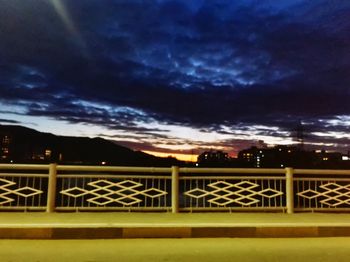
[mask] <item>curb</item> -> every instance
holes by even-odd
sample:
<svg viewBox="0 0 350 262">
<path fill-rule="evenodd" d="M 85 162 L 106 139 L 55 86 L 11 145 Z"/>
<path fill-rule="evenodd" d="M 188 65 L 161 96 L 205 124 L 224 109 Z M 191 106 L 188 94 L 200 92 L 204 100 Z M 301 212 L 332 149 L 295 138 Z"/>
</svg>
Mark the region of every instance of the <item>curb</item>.
<svg viewBox="0 0 350 262">
<path fill-rule="evenodd" d="M 313 237 L 350 237 L 350 227 L 322 226 L 290 227 L 200 227 L 161 227 L 153 226 L 151 227 L 107 227 L 99 228 L 95 227 L 65 228 L 50 227 L 40 228 L 14 228 L 0 228 L 0 239 L 110 239 L 133 238 L 290 238 Z"/>
</svg>

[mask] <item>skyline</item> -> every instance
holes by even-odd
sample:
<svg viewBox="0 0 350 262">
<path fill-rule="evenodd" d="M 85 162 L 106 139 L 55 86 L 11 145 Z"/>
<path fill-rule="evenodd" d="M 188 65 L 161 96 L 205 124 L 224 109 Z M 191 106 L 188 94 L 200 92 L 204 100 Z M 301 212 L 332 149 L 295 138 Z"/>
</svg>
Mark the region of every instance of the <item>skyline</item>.
<svg viewBox="0 0 350 262">
<path fill-rule="evenodd" d="M 301 121 L 306 131 L 305 146 L 310 149 L 317 148 L 332 149 L 344 152 L 350 149 L 350 44 L 350 2 L 343 0 L 292 1 L 254 0 L 235 1 L 171 0 L 144 1 L 130 0 L 100 1 L 27 0 L 0 1 L 0 124 L 16 124 L 59 135 L 101 137 L 136 150 L 163 156 L 172 155 L 182 160 L 191 160 L 193 156 L 210 149 L 227 151 L 233 157 L 241 150 L 263 141 L 268 144 L 294 144 L 293 131 Z"/>
</svg>

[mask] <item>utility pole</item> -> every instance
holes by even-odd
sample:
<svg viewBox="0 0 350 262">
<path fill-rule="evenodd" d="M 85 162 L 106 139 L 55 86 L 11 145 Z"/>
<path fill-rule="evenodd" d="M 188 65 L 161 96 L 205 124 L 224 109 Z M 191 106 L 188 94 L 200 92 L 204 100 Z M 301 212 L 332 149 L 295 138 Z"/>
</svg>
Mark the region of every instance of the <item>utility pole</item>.
<svg viewBox="0 0 350 262">
<path fill-rule="evenodd" d="M 304 149 L 304 131 L 305 131 L 301 120 L 300 119 L 296 129 L 296 137 L 298 144 L 299 149 L 302 150 Z"/>
</svg>

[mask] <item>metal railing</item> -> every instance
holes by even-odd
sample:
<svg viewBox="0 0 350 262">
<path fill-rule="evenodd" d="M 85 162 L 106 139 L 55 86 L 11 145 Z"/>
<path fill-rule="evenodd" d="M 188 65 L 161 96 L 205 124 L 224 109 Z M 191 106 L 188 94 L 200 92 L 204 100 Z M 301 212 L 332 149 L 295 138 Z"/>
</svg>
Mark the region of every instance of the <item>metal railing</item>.
<svg viewBox="0 0 350 262">
<path fill-rule="evenodd" d="M 140 167 L 73 166 L 58 165 L 54 164 L 45 165 L 0 164 L 0 210 L 16 210 L 53 212 L 58 211 L 170 211 L 175 213 L 183 211 L 278 211 L 290 213 L 297 211 L 350 211 L 350 170 L 316 170 L 287 168 L 283 169 L 241 168 L 182 168 L 176 167 L 162 168 Z"/>
</svg>

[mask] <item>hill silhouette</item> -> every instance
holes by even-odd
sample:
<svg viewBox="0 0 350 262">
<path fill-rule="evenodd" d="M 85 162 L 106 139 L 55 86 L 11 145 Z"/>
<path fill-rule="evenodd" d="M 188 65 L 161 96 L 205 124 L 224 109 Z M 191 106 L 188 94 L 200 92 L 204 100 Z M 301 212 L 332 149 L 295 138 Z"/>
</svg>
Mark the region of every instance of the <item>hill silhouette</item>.
<svg viewBox="0 0 350 262">
<path fill-rule="evenodd" d="M 5 136 L 9 137 L 10 141 L 8 146 L 9 150 L 8 157 L 4 161 L 12 161 L 16 163 L 58 162 L 66 164 L 93 164 L 120 165 L 143 166 L 161 166 L 180 165 L 183 163 L 173 158 L 161 158 L 139 151 L 135 151 L 117 144 L 111 141 L 101 138 L 76 137 L 66 136 L 59 136 L 48 133 L 43 133 L 26 127 L 13 125 L 0 125 L 0 133 L 1 143 Z"/>
</svg>

